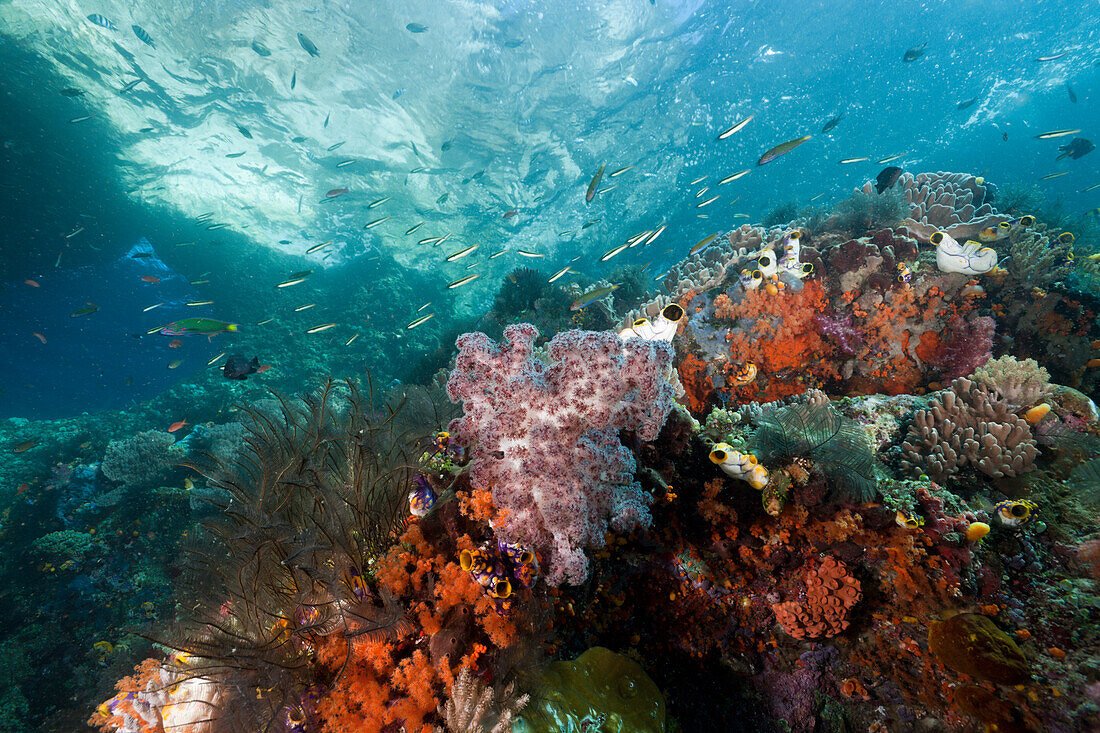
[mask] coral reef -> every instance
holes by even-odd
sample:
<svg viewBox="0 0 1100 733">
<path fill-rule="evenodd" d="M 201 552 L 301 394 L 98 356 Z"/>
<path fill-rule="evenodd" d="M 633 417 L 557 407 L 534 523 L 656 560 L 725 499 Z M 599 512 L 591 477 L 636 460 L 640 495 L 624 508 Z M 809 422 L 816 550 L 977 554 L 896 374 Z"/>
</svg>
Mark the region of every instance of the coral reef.
<svg viewBox="0 0 1100 733">
<path fill-rule="evenodd" d="M 1012 406 L 1014 410 L 1026 409 L 1046 399 L 1051 394 L 1050 374 L 1033 359 L 1020 360 L 1010 355 L 988 361 L 969 376 L 975 384 L 999 395 L 1000 399 Z"/>
<path fill-rule="evenodd" d="M 108 446 L 99 468 L 105 477 L 114 482 L 127 486 L 150 486 L 163 476 L 170 464 L 182 458 L 182 452 L 171 450 L 177 439 L 170 433 L 149 429 L 124 440 L 112 441 Z"/>
<path fill-rule="evenodd" d="M 462 335 L 453 368 L 434 377 L 462 411 L 425 388 L 336 383 L 294 399 L 235 384 L 248 398 L 239 426 L 211 427 L 221 408 L 187 411 L 182 396 L 166 410 L 197 425 L 172 449 L 202 471 L 118 484 L 96 468 L 108 446 L 153 423 L 148 416 L 86 438 L 87 427 L 2 425 L 13 444 L 38 439 L 3 470 L 25 486 L 0 527 L 23 551 L 0 554 L 3 579 L 38 578 L 63 605 L 11 582 L 4 617 L 17 640 L 0 642 L 0 659 L 18 682 L 0 691 L 12 720 L 43 720 L 37 677 L 99 693 L 94 725 L 136 730 L 166 711 L 204 731 L 243 731 L 740 730 L 1068 731 L 1097 729 L 1100 547 L 1094 520 L 1100 501 L 1100 413 L 1092 399 L 1100 372 L 1100 302 L 1077 283 L 1083 249 L 1042 218 L 1009 211 L 993 186 L 967 174 L 904 174 L 895 194 L 859 193 L 830 215 L 733 229 L 673 267 L 653 297 L 634 268 L 614 272 L 620 290 L 576 312 L 571 300 L 607 282 L 515 271 L 477 333 Z M 990 262 L 988 273 L 944 272 L 929 239 L 942 231 Z M 71 666 L 72 652 L 34 621 L 80 624 L 95 664 Z M 437 321 L 385 355 L 399 359 L 445 336 Z M 144 562 L 187 528 L 187 561 Z M 75 452 L 62 467 L 43 462 L 58 445 Z M 143 659 L 113 696 L 96 678 L 115 680 Z M 184 720 L 198 698 L 206 699 L 207 721 Z M 889 221 L 903 195 L 909 219 Z M 400 298 L 413 298 L 408 285 L 387 280 Z M 319 349 L 308 352 L 307 366 L 325 363 Z M 119 630 L 144 623 L 140 638 Z"/>
</svg>

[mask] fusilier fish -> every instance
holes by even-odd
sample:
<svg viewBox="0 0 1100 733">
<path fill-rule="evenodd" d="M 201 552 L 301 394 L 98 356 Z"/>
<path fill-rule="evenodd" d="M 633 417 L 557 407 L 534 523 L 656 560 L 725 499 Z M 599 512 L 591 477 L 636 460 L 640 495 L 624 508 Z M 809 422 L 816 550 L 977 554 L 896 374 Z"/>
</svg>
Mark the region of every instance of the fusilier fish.
<svg viewBox="0 0 1100 733">
<path fill-rule="evenodd" d="M 1082 129 L 1062 129 L 1042 133 L 1036 136 L 1037 139 L 1050 139 L 1073 135 L 1080 133 Z"/>
<path fill-rule="evenodd" d="M 717 140 L 722 140 L 728 138 L 742 129 L 750 122 L 754 119 L 754 115 L 751 115 L 736 123 L 718 135 Z"/>
<path fill-rule="evenodd" d="M 412 321 L 406 325 L 405 329 L 410 330 L 415 328 L 421 325 L 431 319 L 436 315 L 433 313 L 429 313 L 417 318 Z"/>
<path fill-rule="evenodd" d="M 457 251 L 446 257 L 446 261 L 449 262 L 455 261 L 468 255 L 477 250 L 479 245 L 474 244 Z"/>
<path fill-rule="evenodd" d="M 448 289 L 454 289 L 462 286 L 471 282 L 481 276 L 478 274 L 472 274 L 459 279 L 454 281 L 447 286 Z"/>
<path fill-rule="evenodd" d="M 609 250 L 602 255 L 600 259 L 601 262 L 609 260 L 630 247 L 629 242 L 617 246 Z"/>
<path fill-rule="evenodd" d="M 745 169 L 735 173 L 719 181 L 719 185 L 723 185 L 729 183 L 738 179 L 746 175 L 751 172 L 751 169 Z"/>
</svg>

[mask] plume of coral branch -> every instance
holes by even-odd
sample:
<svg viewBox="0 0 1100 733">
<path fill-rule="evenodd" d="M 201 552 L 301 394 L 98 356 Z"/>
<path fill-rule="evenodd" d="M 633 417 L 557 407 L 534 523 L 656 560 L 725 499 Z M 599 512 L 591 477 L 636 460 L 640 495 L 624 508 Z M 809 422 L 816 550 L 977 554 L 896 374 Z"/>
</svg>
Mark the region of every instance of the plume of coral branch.
<svg viewBox="0 0 1100 733">
<path fill-rule="evenodd" d="M 471 674 L 469 667 L 464 667 L 456 679 L 449 699 L 438 711 L 446 724 L 446 728 L 435 728 L 437 733 L 507 733 L 512 730 L 513 719 L 528 702 L 529 696 L 525 694 L 518 697 L 514 696 L 514 682 L 509 684 L 500 694 L 497 704 L 493 705 L 493 690 Z M 489 727 L 495 717 L 496 721 Z"/>
</svg>

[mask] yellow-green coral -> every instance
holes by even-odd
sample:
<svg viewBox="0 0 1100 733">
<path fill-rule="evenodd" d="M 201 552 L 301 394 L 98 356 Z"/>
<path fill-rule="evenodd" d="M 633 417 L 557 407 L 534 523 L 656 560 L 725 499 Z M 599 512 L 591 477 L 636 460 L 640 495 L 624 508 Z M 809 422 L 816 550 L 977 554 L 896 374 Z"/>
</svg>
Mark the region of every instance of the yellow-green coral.
<svg viewBox="0 0 1100 733">
<path fill-rule="evenodd" d="M 596 730 L 606 733 L 663 733 L 666 729 L 666 715 L 664 699 L 660 691 L 637 662 L 602 647 L 593 647 L 573 661 L 556 661 L 542 674 L 532 696 L 532 701 L 515 724 L 516 733 L 541 733 Z"/>
</svg>

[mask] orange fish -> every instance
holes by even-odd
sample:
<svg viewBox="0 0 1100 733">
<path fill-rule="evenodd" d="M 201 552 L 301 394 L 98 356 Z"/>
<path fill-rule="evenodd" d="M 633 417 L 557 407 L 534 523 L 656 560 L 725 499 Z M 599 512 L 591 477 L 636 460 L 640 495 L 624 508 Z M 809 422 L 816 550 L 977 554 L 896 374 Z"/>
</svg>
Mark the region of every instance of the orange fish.
<svg viewBox="0 0 1100 733">
<path fill-rule="evenodd" d="M 21 453 L 30 450 L 38 444 L 38 439 L 31 439 L 14 446 L 12 450 L 13 453 Z"/>
<path fill-rule="evenodd" d="M 143 282 L 150 283 L 160 283 L 161 281 L 160 279 L 154 276 L 150 275 L 145 275 L 140 278 Z"/>
<path fill-rule="evenodd" d="M 189 424 L 186 420 L 182 420 L 172 424 L 168 429 L 168 432 L 173 433 L 180 430 L 184 427 Z"/>
<path fill-rule="evenodd" d="M 40 333 L 36 332 L 34 332 L 34 336 L 39 339 L 42 344 L 46 344 L 47 340 L 45 336 Z"/>
<path fill-rule="evenodd" d="M 183 344 L 182 340 L 178 339 L 174 339 L 168 343 L 168 348 L 180 348 Z"/>
<path fill-rule="evenodd" d="M 26 279 L 23 283 L 32 287 L 38 288 L 41 286 L 35 280 L 31 279 Z"/>
<path fill-rule="evenodd" d="M 271 369 L 272 365 L 268 364 L 264 364 L 257 368 L 256 373 L 263 373 Z"/>
<path fill-rule="evenodd" d="M 1092 359 L 1086 362 L 1086 368 L 1095 368 L 1100 367 L 1100 358 L 1096 359 Z"/>
<path fill-rule="evenodd" d="M 27 491 L 30 487 L 28 483 L 23 483 L 19 485 L 17 490 L 17 494 L 21 494 Z"/>
</svg>

